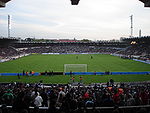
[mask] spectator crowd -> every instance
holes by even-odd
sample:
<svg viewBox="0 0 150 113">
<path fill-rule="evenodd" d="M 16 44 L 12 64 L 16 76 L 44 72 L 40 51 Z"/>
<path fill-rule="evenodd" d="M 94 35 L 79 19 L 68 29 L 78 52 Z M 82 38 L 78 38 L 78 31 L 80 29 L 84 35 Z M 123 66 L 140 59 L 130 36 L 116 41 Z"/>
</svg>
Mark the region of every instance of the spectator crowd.
<svg viewBox="0 0 150 113">
<path fill-rule="evenodd" d="M 55 45 L 51 46 L 42 46 L 23 48 L 20 51 L 20 49 L 12 47 L 6 47 L 0 48 L 0 56 L 1 58 L 5 58 L 10 57 L 17 56 L 25 54 L 37 53 L 41 54 L 42 53 L 93 53 L 108 54 L 112 54 L 116 53 L 122 55 L 136 55 L 141 56 L 148 59 L 150 58 L 150 47 L 144 46 L 132 46 L 125 48 L 108 47 L 93 46 L 85 45 L 63 45 L 57 46 L 59 45 Z"/>
<path fill-rule="evenodd" d="M 98 84 L 88 85 L 84 86 L 79 84 L 76 86 L 69 84 L 61 85 L 63 84 L 53 84 L 44 86 L 42 83 L 36 84 L 13 83 L 9 84 L 1 84 L 0 87 L 0 105 L 3 105 L 0 109 L 2 113 L 7 113 L 8 111 L 7 107 L 5 106 L 12 106 L 11 112 L 12 110 L 13 112 L 14 113 L 21 113 L 38 112 L 40 106 L 41 107 L 48 107 L 48 110 L 44 111 L 44 110 L 40 113 L 79 113 L 83 112 L 87 113 L 89 112 L 85 110 L 85 108 L 90 107 L 112 107 L 117 108 L 108 113 L 122 113 L 122 112 L 118 110 L 118 106 L 130 106 L 149 105 L 150 93 L 150 87 L 149 83 L 133 84 L 135 85 L 121 83 L 115 84 L 110 81 L 111 82 L 109 82 L 105 84 Z M 94 109 L 93 113 L 98 113 L 102 112 L 102 111 Z M 129 109 L 128 113 L 133 112 L 141 113 L 139 111 L 135 111 L 135 109 L 134 108 L 131 112 Z M 33 111 L 29 110 L 29 106 L 33 106 L 34 107 Z M 146 108 L 144 113 L 149 113 L 147 109 L 146 111 Z M 107 113 L 106 110 L 105 113 Z"/>
</svg>

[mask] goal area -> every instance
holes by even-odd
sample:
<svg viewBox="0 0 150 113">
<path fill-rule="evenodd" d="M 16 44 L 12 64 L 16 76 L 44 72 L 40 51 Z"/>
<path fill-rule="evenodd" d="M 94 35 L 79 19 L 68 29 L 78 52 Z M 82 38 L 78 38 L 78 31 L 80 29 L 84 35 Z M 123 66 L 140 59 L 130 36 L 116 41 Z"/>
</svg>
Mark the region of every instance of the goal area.
<svg viewBox="0 0 150 113">
<path fill-rule="evenodd" d="M 87 64 L 64 64 L 64 70 L 65 74 L 67 72 L 87 72 Z"/>
</svg>

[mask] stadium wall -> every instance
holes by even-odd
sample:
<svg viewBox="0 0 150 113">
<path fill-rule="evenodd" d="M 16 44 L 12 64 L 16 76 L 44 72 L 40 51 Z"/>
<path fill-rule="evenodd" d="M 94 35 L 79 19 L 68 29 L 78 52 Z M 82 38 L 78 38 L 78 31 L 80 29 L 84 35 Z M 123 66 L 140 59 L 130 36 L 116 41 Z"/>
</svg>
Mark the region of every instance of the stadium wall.
<svg viewBox="0 0 150 113">
<path fill-rule="evenodd" d="M 18 74 L 21 76 L 22 76 L 24 75 L 22 73 L 4 73 L 0 73 L 0 76 L 18 76 Z M 33 76 L 37 76 L 41 74 L 37 72 L 36 73 L 35 72 Z M 30 73 L 29 76 L 31 76 Z M 26 76 L 25 74 L 24 77 L 25 76 Z"/>
<path fill-rule="evenodd" d="M 150 71 L 146 71 L 148 72 L 71 72 L 73 73 L 67 72 L 63 74 L 65 75 L 140 75 L 138 74 L 143 75 L 149 75 L 150 73 Z M 18 74 L 21 76 L 22 76 L 24 75 L 22 73 L 4 73 L 0 73 L 0 76 L 18 76 Z M 33 73 L 35 74 L 33 75 L 28 74 L 28 76 L 37 76 L 41 75 L 45 76 L 45 74 L 43 74 L 36 72 L 37 73 Z M 57 74 L 52 74 L 55 75 L 59 75 Z M 59 72 L 54 72 L 57 73 Z M 25 74 L 24 77 L 25 76 L 26 76 Z"/>
<path fill-rule="evenodd" d="M 150 74 L 150 71 L 146 72 L 72 72 L 72 75 L 131 75 L 144 74 Z M 70 75 L 70 72 L 66 72 L 65 75 Z"/>
</svg>

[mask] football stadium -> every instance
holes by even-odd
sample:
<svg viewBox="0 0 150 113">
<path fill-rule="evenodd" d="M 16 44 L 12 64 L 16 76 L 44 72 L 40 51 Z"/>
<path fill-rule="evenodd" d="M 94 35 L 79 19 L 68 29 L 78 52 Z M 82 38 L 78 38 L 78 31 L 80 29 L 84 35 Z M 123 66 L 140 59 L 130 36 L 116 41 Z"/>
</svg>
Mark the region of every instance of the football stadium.
<svg viewBox="0 0 150 113">
<path fill-rule="evenodd" d="M 150 66 L 149 63 L 149 48 L 149 37 L 142 37 L 140 38 L 137 37 L 133 38 L 126 38 L 119 42 L 113 42 L 109 41 L 103 42 L 85 42 L 78 40 L 60 40 L 52 41 L 45 43 L 44 42 L 28 41 L 24 40 L 18 43 L 17 39 L 8 39 L 11 43 L 6 42 L 6 44 L 4 44 L 4 40 L 7 38 L 1 39 L 5 47 L 2 47 L 1 52 L 1 56 L 3 56 L 0 66 L 1 79 L 0 80 L 2 82 L 25 82 L 30 83 L 37 82 L 41 80 L 45 83 L 66 83 L 70 82 L 70 75 L 75 76 L 75 81 L 78 82 L 81 75 L 84 79 L 85 84 L 93 83 L 97 83 L 108 82 L 110 78 L 115 79 L 116 82 L 130 82 L 149 81 Z M 138 44 L 131 44 L 134 42 L 139 43 L 144 41 L 144 47 L 140 49 L 141 44 L 137 45 Z M 146 56 L 140 56 L 144 54 Z M 7 51 L 7 53 L 4 52 Z"/>
<path fill-rule="evenodd" d="M 8 26 L 7 36 L 0 36 L 0 113 L 76 113 L 146 113 L 150 113 L 150 36 L 141 36 L 141 29 L 139 32 L 139 36 L 133 36 L 133 15 L 130 16 L 131 22 L 131 34 L 127 37 L 121 37 L 120 39 L 100 40 L 80 39 L 72 38 L 74 39 L 66 38 L 59 39 L 57 38 L 44 38 L 28 37 L 24 38 L 20 37 L 11 37 L 10 20 L 10 15 L 8 15 Z M 7 7 L 5 3 L 11 4 L 10 0 L 0 0 L 0 7 Z M 140 0 L 140 4 L 143 2 L 145 7 L 150 7 L 150 0 Z M 82 0 L 71 0 L 71 5 L 79 5 Z"/>
</svg>

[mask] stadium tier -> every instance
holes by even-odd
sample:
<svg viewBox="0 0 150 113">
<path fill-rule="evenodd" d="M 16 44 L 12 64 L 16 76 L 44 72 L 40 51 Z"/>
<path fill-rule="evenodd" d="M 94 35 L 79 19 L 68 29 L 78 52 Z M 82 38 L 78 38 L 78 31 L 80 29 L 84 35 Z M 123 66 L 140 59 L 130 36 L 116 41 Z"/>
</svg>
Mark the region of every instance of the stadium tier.
<svg viewBox="0 0 150 113">
<path fill-rule="evenodd" d="M 78 84 L 77 86 L 66 84 L 43 84 L 42 81 L 36 84 L 10 83 L 12 84 L 0 84 L 0 89 L 1 93 L 0 98 L 0 105 L 0 109 L 2 113 L 11 113 L 9 112 L 16 113 L 51 113 L 115 113 L 117 110 L 117 113 L 149 113 L 150 107 L 149 103 L 150 95 L 150 87 L 148 82 L 142 83 L 139 82 L 135 83 L 119 83 L 115 84 L 113 80 L 111 78 L 110 81 L 104 84 L 94 84 L 85 86 Z"/>
<path fill-rule="evenodd" d="M 95 42 L 87 41 L 89 42 L 79 41 L 62 41 L 64 40 L 58 41 L 51 41 L 47 42 L 43 41 L 44 42 L 38 42 L 30 40 L 17 41 L 17 39 L 10 39 L 0 38 L 0 44 L 1 42 L 0 51 L 0 57 L 4 58 L 7 57 L 21 55 L 21 54 L 42 53 L 94 53 L 113 54 L 118 54 L 128 56 L 134 55 L 139 56 L 144 58 L 142 59 L 149 59 L 150 51 L 150 36 L 145 36 L 147 37 L 143 37 L 125 38 L 121 39 L 121 41 L 99 41 Z M 7 51 L 7 55 L 6 53 Z"/>
</svg>

